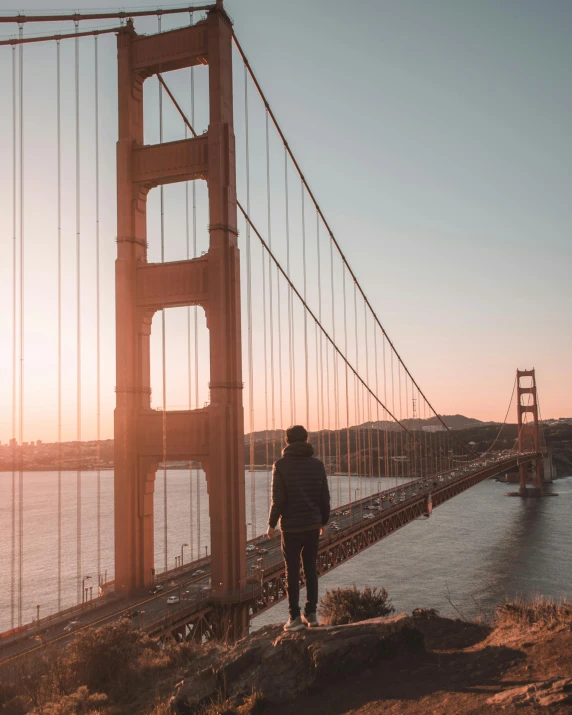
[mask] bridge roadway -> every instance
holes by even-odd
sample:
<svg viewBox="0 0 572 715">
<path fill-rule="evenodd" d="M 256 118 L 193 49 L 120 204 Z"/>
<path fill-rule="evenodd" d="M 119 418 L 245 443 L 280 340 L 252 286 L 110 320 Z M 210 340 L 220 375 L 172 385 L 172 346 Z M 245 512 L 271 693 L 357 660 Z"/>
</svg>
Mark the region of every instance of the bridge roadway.
<svg viewBox="0 0 572 715">
<path fill-rule="evenodd" d="M 431 510 L 465 490 L 486 479 L 536 458 L 537 453 L 515 454 L 502 453 L 499 457 L 478 459 L 467 466 L 422 479 L 416 479 L 376 493 L 334 510 L 320 543 L 318 566 L 320 575 L 339 565 L 413 520 L 428 516 Z M 203 559 L 167 573 L 163 590 L 156 594 L 137 592 L 127 599 L 117 596 L 104 603 L 97 602 L 79 613 L 54 620 L 39 628 L 30 628 L 21 634 L 0 642 L 0 665 L 24 654 L 39 650 L 49 643 L 69 641 L 81 629 L 109 623 L 130 614 L 133 624 L 156 636 L 177 632 L 186 636 L 200 625 L 200 633 L 213 632 L 217 606 L 210 597 L 210 562 Z M 259 538 L 248 543 L 256 550 L 247 554 L 248 586 L 238 599 L 249 601 L 251 617 L 258 614 L 285 598 L 284 568 L 279 539 Z M 80 623 L 71 633 L 63 631 L 72 619 Z M 179 599 L 177 603 L 168 604 L 167 599 L 174 596 Z"/>
</svg>

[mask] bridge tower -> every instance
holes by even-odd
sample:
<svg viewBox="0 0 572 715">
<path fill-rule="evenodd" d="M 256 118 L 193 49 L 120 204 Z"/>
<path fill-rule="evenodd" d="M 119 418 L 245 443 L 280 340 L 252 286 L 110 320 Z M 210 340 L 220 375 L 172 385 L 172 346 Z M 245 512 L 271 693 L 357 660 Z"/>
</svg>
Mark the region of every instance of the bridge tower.
<svg viewBox="0 0 572 715">
<path fill-rule="evenodd" d="M 206 471 L 211 524 L 212 586 L 214 596 L 227 605 L 227 631 L 239 637 L 247 627 L 247 606 L 238 604 L 246 582 L 246 552 L 240 299 L 240 289 L 232 80 L 232 26 L 219 0 L 204 20 L 192 26 L 149 36 L 137 35 L 130 22 L 118 34 L 118 100 L 116 314 L 115 505 L 115 590 L 125 592 L 154 583 L 154 526 L 153 497 L 156 468 L 165 458 L 199 460 Z M 153 313 L 164 308 L 199 305 L 206 311 L 210 340 L 210 404 L 202 409 L 164 412 L 151 409 L 150 366 L 150 334 Z M 147 263 L 146 207 L 148 191 L 163 184 L 203 179 L 208 185 L 210 242 L 207 254 L 191 260 L 161 263 Z M 210 120 L 207 133 L 194 138 L 154 145 L 143 145 L 143 82 L 151 75 L 208 63 Z"/>
<path fill-rule="evenodd" d="M 541 452 L 541 447 L 539 435 L 537 391 L 535 377 L 535 370 L 517 370 L 517 399 L 518 447 L 519 451 L 530 451 Z M 533 488 L 527 488 L 527 470 L 524 464 L 519 465 L 519 473 L 520 479 L 519 492 L 520 496 L 538 496 L 542 494 L 543 484 L 543 460 L 539 457 L 535 462 L 535 482 Z M 533 417 L 532 424 L 523 422 L 524 413 L 531 413 Z M 532 385 L 521 386 L 521 378 L 531 378 Z"/>
</svg>

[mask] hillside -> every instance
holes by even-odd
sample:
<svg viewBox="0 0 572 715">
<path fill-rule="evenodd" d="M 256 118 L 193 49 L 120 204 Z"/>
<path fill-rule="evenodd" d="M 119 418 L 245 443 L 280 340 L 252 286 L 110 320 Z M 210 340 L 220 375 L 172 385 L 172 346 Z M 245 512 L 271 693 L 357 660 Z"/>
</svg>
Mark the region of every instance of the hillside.
<svg viewBox="0 0 572 715">
<path fill-rule="evenodd" d="M 564 715 L 572 711 L 572 605 L 538 600 L 532 603 L 511 602 L 500 606 L 495 623 L 486 624 L 443 618 L 431 609 L 416 609 L 411 616 L 401 614 L 339 625 L 323 626 L 298 633 L 283 633 L 282 624 L 265 626 L 232 646 L 215 641 L 203 645 L 169 642 L 162 647 L 126 620 L 83 632 L 64 649 L 54 648 L 38 660 L 23 661 L 2 671 L 0 682 L 0 712 L 14 715 L 274 715 L 376 715 L 381 712 L 391 715 L 470 715 L 546 713 Z"/>
</svg>

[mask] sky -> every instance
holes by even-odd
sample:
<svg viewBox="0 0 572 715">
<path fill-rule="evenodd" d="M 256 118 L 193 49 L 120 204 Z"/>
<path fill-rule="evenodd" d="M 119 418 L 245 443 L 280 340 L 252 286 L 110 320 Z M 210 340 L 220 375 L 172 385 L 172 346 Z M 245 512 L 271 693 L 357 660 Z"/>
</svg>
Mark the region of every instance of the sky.
<svg viewBox="0 0 572 715">
<path fill-rule="evenodd" d="M 413 375 L 441 414 L 459 413 L 485 420 L 503 420 L 517 369 L 536 367 L 542 418 L 572 416 L 572 349 L 570 272 L 572 264 L 572 145 L 569 132 L 572 116 L 572 6 L 565 0 L 474 0 L 328 1 L 227 0 L 225 4 L 241 43 L 309 183 L 368 298 Z M 25 277 L 24 290 L 24 439 L 55 439 L 57 420 L 57 177 L 55 46 L 44 43 L 24 50 L 24 154 Z M 116 83 L 114 36 L 98 39 L 100 195 L 101 437 L 111 437 L 114 400 L 114 316 Z M 80 50 L 81 184 L 80 201 L 81 437 L 94 439 L 96 410 L 95 151 L 94 41 L 90 39 Z M 77 437 L 77 347 L 75 168 L 75 98 L 73 41 L 62 42 L 62 318 L 62 438 Z M 12 251 L 19 243 L 19 220 L 13 242 L 12 111 L 0 116 L 0 418 L 0 442 L 12 437 Z M 167 405 L 187 407 L 187 310 L 167 315 Z M 264 117 L 250 86 L 251 204 L 256 225 L 266 225 Z M 165 260 L 186 258 L 185 186 L 166 187 Z M 235 121 L 239 199 L 245 201 L 243 69 L 235 62 Z M 272 234 L 276 250 L 284 260 L 284 225 L 280 211 L 280 146 L 272 137 L 273 215 Z M 207 325 L 198 309 L 200 391 L 188 400 L 202 405 L 207 399 Z M 152 338 L 153 404 L 161 406 L 161 316 L 154 316 Z M 157 85 L 150 79 L 145 88 L 146 142 L 158 142 Z M 149 194 L 149 260 L 159 260 L 158 190 Z M 0 94 L 12 108 L 12 49 L 0 46 Z M 206 67 L 195 71 L 197 129 L 206 129 Z M 207 249 L 205 188 L 197 183 L 197 252 Z M 293 271 L 299 266 L 299 190 L 292 187 Z M 184 128 L 171 107 L 165 103 L 164 140 L 184 137 Z M 188 72 L 166 77 L 189 112 Z M 109 0 L 68 3 L 58 0 L 58 10 L 109 9 Z M 263 351 L 262 330 L 253 325 L 254 376 Z M 264 427 L 262 399 L 255 395 L 255 428 Z M 163 30 L 188 23 L 188 15 L 163 19 Z M 156 32 L 156 17 L 136 24 L 139 32 Z M 260 270 L 253 271 L 254 302 L 261 291 Z M 315 268 L 310 260 L 310 302 L 315 301 Z M 1 15 L 14 9 L 9 0 L 0 0 Z M 244 263 L 246 232 L 242 226 L 240 244 Z M 123 0 L 123 9 L 143 7 Z M 14 29 L 0 26 L 5 37 Z"/>
</svg>

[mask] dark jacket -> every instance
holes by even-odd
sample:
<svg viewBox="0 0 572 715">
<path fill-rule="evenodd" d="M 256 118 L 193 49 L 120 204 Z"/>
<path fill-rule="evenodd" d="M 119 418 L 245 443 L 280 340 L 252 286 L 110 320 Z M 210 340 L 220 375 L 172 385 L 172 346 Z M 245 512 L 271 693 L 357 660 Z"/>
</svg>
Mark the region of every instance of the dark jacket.
<svg viewBox="0 0 572 715">
<path fill-rule="evenodd" d="M 308 442 L 295 442 L 284 447 L 282 458 L 276 461 L 273 468 L 272 489 L 272 504 L 269 516 L 269 526 L 275 528 L 280 517 L 282 531 L 301 531 L 319 527 L 327 523 L 330 512 L 330 496 L 325 468 L 323 462 L 313 456 L 314 452 L 313 448 Z"/>
</svg>

